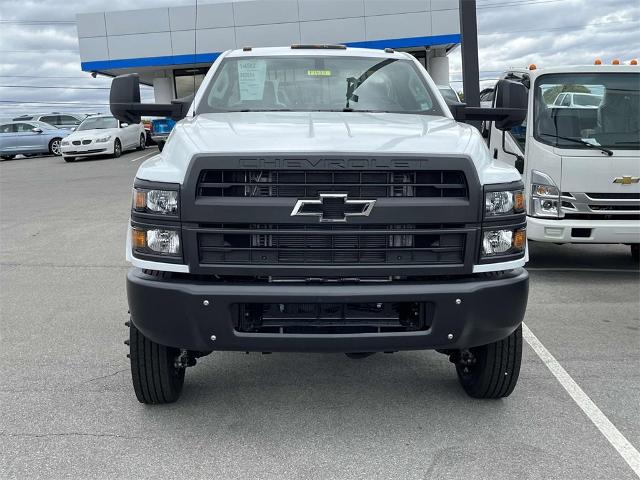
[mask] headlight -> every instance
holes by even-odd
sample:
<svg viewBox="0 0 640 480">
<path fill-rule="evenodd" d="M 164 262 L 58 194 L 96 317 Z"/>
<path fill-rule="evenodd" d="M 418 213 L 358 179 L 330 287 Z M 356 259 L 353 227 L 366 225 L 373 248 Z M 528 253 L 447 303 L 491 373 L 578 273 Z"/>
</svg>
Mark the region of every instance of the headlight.
<svg viewBox="0 0 640 480">
<path fill-rule="evenodd" d="M 103 143 L 107 142 L 111 139 L 111 135 L 109 135 L 107 136 L 101 137 L 96 139 L 95 142 L 98 143 Z"/>
<path fill-rule="evenodd" d="M 180 244 L 180 236 L 178 231 L 169 229 L 157 228 L 143 229 L 139 227 L 132 227 L 131 231 L 132 237 L 131 242 L 133 251 L 141 254 L 162 255 L 177 257 L 181 255 Z"/>
<path fill-rule="evenodd" d="M 165 215 L 178 215 L 178 191 L 134 188 L 133 197 L 133 208 L 135 212 L 152 213 L 157 213 Z"/>
<path fill-rule="evenodd" d="M 64 139 L 61 143 L 62 146 L 68 146 L 69 144 L 69 142 L 68 141 L 64 141 Z"/>
<path fill-rule="evenodd" d="M 533 170 L 532 173 L 532 186 L 530 208 L 530 214 L 535 217 L 560 218 L 564 216 L 561 207 L 560 191 L 554 183 L 552 179 L 546 174 Z"/>
<path fill-rule="evenodd" d="M 523 227 L 514 230 L 508 229 L 492 230 L 483 232 L 482 251 L 482 257 L 488 257 L 510 255 L 515 255 L 524 252 L 526 245 L 526 231 Z"/>
<path fill-rule="evenodd" d="M 523 190 L 509 190 L 505 191 L 493 191 L 485 193 L 485 216 L 487 217 L 509 215 L 521 213 L 524 211 L 524 194 Z"/>
</svg>

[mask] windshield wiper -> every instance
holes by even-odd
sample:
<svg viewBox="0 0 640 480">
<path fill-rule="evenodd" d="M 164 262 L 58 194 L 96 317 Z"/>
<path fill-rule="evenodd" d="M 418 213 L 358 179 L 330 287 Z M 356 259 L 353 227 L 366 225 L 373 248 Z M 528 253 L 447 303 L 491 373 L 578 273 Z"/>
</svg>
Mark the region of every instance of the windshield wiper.
<svg viewBox="0 0 640 480">
<path fill-rule="evenodd" d="M 360 99 L 354 93 L 362 84 L 376 72 L 382 68 L 397 60 L 388 58 L 372 66 L 357 78 L 353 77 L 346 78 L 347 84 L 346 101 L 346 105 L 343 111 L 347 112 L 352 110 L 350 107 L 350 100 L 353 99 L 356 103 Z"/>
<path fill-rule="evenodd" d="M 609 156 L 613 156 L 613 151 L 607 148 L 597 145 L 591 143 L 582 139 L 578 138 L 574 138 L 545 133 L 539 133 L 540 136 L 544 136 L 569 141 L 576 143 L 581 144 L 590 148 L 594 148 L 599 150 L 605 153 Z"/>
</svg>

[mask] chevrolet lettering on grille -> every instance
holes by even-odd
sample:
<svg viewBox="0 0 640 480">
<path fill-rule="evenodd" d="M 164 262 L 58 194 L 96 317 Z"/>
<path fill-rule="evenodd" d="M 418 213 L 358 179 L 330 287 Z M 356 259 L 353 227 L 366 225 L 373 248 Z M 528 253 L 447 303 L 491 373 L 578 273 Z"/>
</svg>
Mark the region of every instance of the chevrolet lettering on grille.
<svg viewBox="0 0 640 480">
<path fill-rule="evenodd" d="M 366 200 L 360 199 L 356 200 L 348 199 L 347 193 L 327 193 L 320 194 L 318 199 L 306 199 L 298 200 L 291 213 L 291 216 L 318 216 L 321 223 L 329 222 L 338 223 L 343 223 L 347 221 L 347 217 L 354 216 L 369 216 L 372 209 L 375 204 L 376 200 Z"/>
</svg>

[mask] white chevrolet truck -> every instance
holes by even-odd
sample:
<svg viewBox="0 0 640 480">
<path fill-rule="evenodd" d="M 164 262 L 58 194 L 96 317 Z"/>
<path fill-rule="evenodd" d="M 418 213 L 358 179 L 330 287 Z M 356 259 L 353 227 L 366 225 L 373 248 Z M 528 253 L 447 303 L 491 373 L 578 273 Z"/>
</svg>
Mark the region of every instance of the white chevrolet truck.
<svg viewBox="0 0 640 480">
<path fill-rule="evenodd" d="M 186 367 L 194 365 L 197 358 L 215 351 L 280 352 L 342 352 L 355 359 L 377 352 L 434 349 L 448 355 L 467 394 L 477 398 L 508 397 L 516 384 L 520 369 L 523 319 L 528 293 L 525 198 L 520 173 L 513 167 L 492 158 L 478 130 L 457 120 L 493 120 L 503 130 L 520 124 L 525 117 L 527 92 L 520 82 L 500 81 L 495 109 L 470 108 L 458 103 L 449 108 L 425 69 L 410 54 L 330 45 L 233 50 L 217 58 L 193 99 L 165 105 L 141 104 L 137 75 L 114 78 L 111 90 L 111 112 L 127 124 L 139 121 L 140 115 L 165 115 L 178 120 L 162 152 L 141 165 L 135 179 L 126 255 L 132 266 L 126 278 L 130 313 L 130 358 L 134 389 L 139 402 L 154 404 L 176 401 L 182 389 Z"/>
<path fill-rule="evenodd" d="M 552 243 L 629 244 L 633 261 L 638 263 L 640 255 L 640 68 L 636 65 L 592 65 L 520 70 L 510 70 L 502 78 L 520 82 L 530 91 L 526 122 L 507 133 L 492 126 L 490 137 L 490 148 L 493 158 L 516 165 L 522 171 L 526 194 L 529 240 Z"/>
</svg>

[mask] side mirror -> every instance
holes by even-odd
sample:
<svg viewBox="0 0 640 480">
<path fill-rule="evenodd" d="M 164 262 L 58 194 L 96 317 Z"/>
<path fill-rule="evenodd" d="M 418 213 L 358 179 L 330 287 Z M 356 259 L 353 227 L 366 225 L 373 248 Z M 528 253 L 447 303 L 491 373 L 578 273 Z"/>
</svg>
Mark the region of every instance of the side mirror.
<svg viewBox="0 0 640 480">
<path fill-rule="evenodd" d="M 140 97 L 139 76 L 136 74 L 128 74 L 115 77 L 112 81 L 110 92 L 110 109 L 113 116 L 122 122 L 129 124 L 135 124 L 140 123 L 142 115 L 154 116 L 169 117 L 177 121 L 185 117 L 193 99 L 193 96 L 182 99 L 175 100 L 170 104 L 149 104 L 140 102 Z"/>
<path fill-rule="evenodd" d="M 495 89 L 495 109 L 510 109 L 515 110 L 509 116 L 500 121 L 496 121 L 496 127 L 500 130 L 508 130 L 521 124 L 525 119 L 528 106 L 528 90 L 522 83 L 512 80 L 503 79 L 498 82 Z"/>
<path fill-rule="evenodd" d="M 37 128 L 33 128 L 32 131 L 34 133 L 39 134 L 43 133 L 43 130 L 41 128 L 35 127 Z"/>
<path fill-rule="evenodd" d="M 124 128 L 129 126 L 129 123 L 123 122 L 121 122 L 120 125 L 121 128 Z"/>
<path fill-rule="evenodd" d="M 457 122 L 476 121 L 495 121 L 496 128 L 500 130 L 506 131 L 521 124 L 525 119 L 527 114 L 528 98 L 528 91 L 525 86 L 518 82 L 511 80 L 500 80 L 496 86 L 495 108 L 468 107 L 465 103 L 452 103 L 448 104 L 454 118 Z"/>
</svg>

